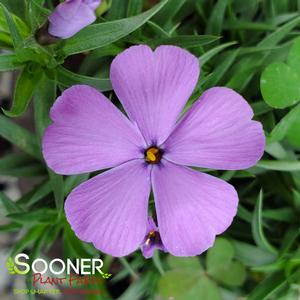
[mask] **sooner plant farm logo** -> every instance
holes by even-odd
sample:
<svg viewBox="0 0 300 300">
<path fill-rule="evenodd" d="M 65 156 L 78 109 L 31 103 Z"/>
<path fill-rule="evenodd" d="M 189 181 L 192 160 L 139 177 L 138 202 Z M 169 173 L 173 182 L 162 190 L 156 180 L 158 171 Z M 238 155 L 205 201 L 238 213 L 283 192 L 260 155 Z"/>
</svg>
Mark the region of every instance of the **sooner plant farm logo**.
<svg viewBox="0 0 300 300">
<path fill-rule="evenodd" d="M 106 273 L 102 271 L 103 263 L 102 259 L 96 258 L 90 259 L 86 258 L 76 259 L 74 262 L 70 259 L 64 260 L 57 258 L 53 259 L 49 262 L 42 258 L 38 258 L 29 263 L 30 259 L 28 255 L 24 253 L 20 253 L 13 258 L 9 257 L 6 263 L 9 274 L 14 275 L 26 275 L 32 270 L 33 276 L 38 275 L 42 275 L 49 272 L 55 275 L 60 275 L 64 274 L 69 275 L 95 275 L 100 274 L 102 278 L 106 279 L 110 278 L 112 274 Z"/>
</svg>

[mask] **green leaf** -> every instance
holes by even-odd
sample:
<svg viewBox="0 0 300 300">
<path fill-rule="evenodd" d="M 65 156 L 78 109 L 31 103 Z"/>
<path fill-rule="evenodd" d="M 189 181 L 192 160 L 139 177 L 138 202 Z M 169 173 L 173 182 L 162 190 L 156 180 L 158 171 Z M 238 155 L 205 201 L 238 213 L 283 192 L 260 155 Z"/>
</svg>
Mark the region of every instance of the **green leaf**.
<svg viewBox="0 0 300 300">
<path fill-rule="evenodd" d="M 223 26 L 224 29 L 228 29 L 247 30 L 262 31 L 271 30 L 275 30 L 276 28 L 274 25 L 270 24 L 261 23 L 257 22 L 253 22 L 234 20 L 236 21 L 230 21 L 226 22 Z"/>
<path fill-rule="evenodd" d="M 261 190 L 257 199 L 254 212 L 253 214 L 252 223 L 252 233 L 254 240 L 259 247 L 273 254 L 277 254 L 277 250 L 268 242 L 263 231 L 262 220 L 262 210 L 263 194 L 262 190 Z"/>
<path fill-rule="evenodd" d="M 30 21 L 32 32 L 34 32 L 41 27 L 46 22 L 47 18 L 51 13 L 51 11 L 42 6 L 45 1 L 37 0 L 30 0 L 28 4 L 28 13 Z"/>
<path fill-rule="evenodd" d="M 30 31 L 28 27 L 19 17 L 14 14 L 11 14 L 11 18 L 12 18 L 15 25 L 20 33 L 23 39 L 24 38 L 28 37 L 30 35 Z M 2 7 L 0 7 L 0 31 L 7 34 L 8 33 L 10 33 L 10 31 L 5 14 Z M 10 36 L 9 38 L 11 42 L 12 41 Z"/>
<path fill-rule="evenodd" d="M 266 68 L 262 74 L 260 82 L 261 91 L 264 99 L 269 106 L 276 108 L 284 108 L 293 105 L 299 101 L 300 101 L 300 77 L 292 68 L 285 64 L 281 62 L 277 62 L 270 65 Z"/>
<path fill-rule="evenodd" d="M 7 140 L 18 147 L 25 152 L 39 159 L 41 159 L 41 155 L 39 145 L 36 136 L 28 131 L 24 128 L 12 122 L 12 121 L 5 117 L 0 115 L 0 136 Z"/>
<path fill-rule="evenodd" d="M 142 0 L 128 0 L 127 15 L 127 17 L 133 16 L 138 14 L 141 13 L 143 7 L 144 1 Z"/>
<path fill-rule="evenodd" d="M 281 289 L 288 284 L 283 272 L 275 272 L 269 276 L 265 279 L 258 285 L 256 287 L 250 294 L 248 298 L 248 300 L 264 300 L 271 299 L 270 297 L 275 295 L 277 291 Z"/>
<path fill-rule="evenodd" d="M 300 163 L 299 161 L 277 160 L 260 160 L 257 164 L 256 166 L 263 169 L 279 171 L 294 172 L 300 171 Z"/>
<path fill-rule="evenodd" d="M 124 49 L 115 45 L 116 44 L 111 44 L 94 50 L 91 52 L 89 57 L 94 59 L 95 58 L 99 58 L 107 56 L 111 56 L 113 57 L 122 52 Z"/>
<path fill-rule="evenodd" d="M 297 122 L 297 120 L 300 120 L 300 104 L 299 104 L 290 111 L 281 119 L 279 123 L 276 124 L 271 133 L 267 139 L 267 143 L 270 144 L 272 143 L 281 141 L 288 134 L 289 130 L 295 126 L 295 122 Z"/>
<path fill-rule="evenodd" d="M 85 173 L 87 174 L 82 174 L 78 175 L 68 176 L 65 181 L 64 188 L 64 194 L 67 195 L 75 188 L 80 184 L 84 182 L 89 179 L 89 173 Z"/>
<path fill-rule="evenodd" d="M 159 12 L 154 18 L 154 22 L 158 24 L 162 27 L 168 31 L 170 31 L 174 27 L 175 23 L 173 20 L 176 15 L 180 10 L 184 4 L 187 0 L 169 0 L 165 6 Z"/>
<path fill-rule="evenodd" d="M 290 31 L 299 24 L 300 20 L 300 16 L 298 14 L 298 16 L 280 27 L 275 31 L 272 33 L 268 35 L 260 42 L 258 44 L 259 47 L 272 47 L 276 45 L 284 38 L 285 38 Z"/>
<path fill-rule="evenodd" d="M 49 112 L 50 108 L 54 102 L 56 97 L 56 83 L 45 76 L 43 76 L 39 88 L 36 93 L 35 98 L 35 111 L 34 109 L 35 117 L 35 122 L 36 128 L 39 133 L 40 138 L 42 137 L 45 129 L 51 122 L 49 118 Z M 48 169 L 50 180 L 50 184 L 53 191 L 57 210 L 59 214 L 62 214 L 64 201 L 64 189 L 63 176 L 54 173 L 52 170 Z"/>
<path fill-rule="evenodd" d="M 275 255 L 269 252 L 257 247 L 253 245 L 238 241 L 232 240 L 232 243 L 234 247 L 235 251 L 235 257 L 245 265 L 250 267 L 254 267 L 264 265 L 271 263 L 275 261 L 276 257 Z"/>
<path fill-rule="evenodd" d="M 208 274 L 219 282 L 229 286 L 239 286 L 243 284 L 246 277 L 246 273 L 244 265 L 240 262 L 234 261 L 233 260 L 235 254 L 234 248 L 230 241 L 223 238 L 218 238 L 215 243 L 213 247 L 208 250 L 207 255 L 206 261 L 207 269 Z M 228 274 L 225 277 L 224 274 Z"/>
<path fill-rule="evenodd" d="M 0 192 L 0 203 L 4 210 L 4 213 L 5 215 L 14 213 L 18 213 L 22 212 L 22 210 L 18 205 L 18 204 L 13 201 L 7 196 L 4 193 Z"/>
<path fill-rule="evenodd" d="M 228 5 L 228 0 L 218 0 L 213 9 L 209 18 L 206 29 L 206 34 L 209 34 L 220 35 L 222 28 L 224 17 L 227 5 Z"/>
<path fill-rule="evenodd" d="M 245 89 L 250 82 L 254 75 L 260 70 L 261 66 L 269 55 L 269 52 L 268 52 L 261 56 L 254 55 L 245 57 L 244 59 L 240 60 L 236 67 L 234 75 L 226 85 L 226 86 L 234 89 L 239 90 Z M 272 33 L 267 35 L 264 39 L 259 42 L 256 46 L 258 48 L 274 47 L 291 32 L 294 27 L 298 25 L 300 20 L 300 16 L 297 17 L 286 23 L 280 27 Z"/>
<path fill-rule="evenodd" d="M 19 232 L 21 230 L 22 226 L 22 225 L 15 223 L 8 223 L 10 224 L 0 225 L 0 232 Z"/>
<path fill-rule="evenodd" d="M 40 163 L 36 161 L 32 160 L 32 158 L 27 155 L 21 154 L 10 154 L 0 159 L 0 175 L 13 176 L 18 178 L 19 177 L 31 177 L 45 175 L 45 166 Z"/>
<path fill-rule="evenodd" d="M 239 49 L 235 50 L 232 50 L 234 51 L 228 53 L 228 54 L 215 69 L 209 76 L 205 82 L 204 84 L 204 88 L 206 89 L 210 87 L 216 86 L 219 82 L 224 76 L 224 75 L 235 61 L 239 52 Z"/>
<path fill-rule="evenodd" d="M 200 299 L 221 300 L 220 292 L 214 282 L 205 276 L 202 276 L 198 273 L 194 273 L 186 269 L 181 270 L 174 270 L 167 272 L 163 275 L 159 281 L 158 286 L 158 290 L 161 297 L 162 295 L 162 299 L 190 300 Z"/>
<path fill-rule="evenodd" d="M 207 269 L 208 273 L 213 276 L 217 275 L 221 270 L 221 269 L 225 268 L 226 269 L 231 263 L 234 257 L 234 249 L 231 243 L 227 240 L 223 238 L 217 238 L 213 247 L 208 250 L 207 255 L 206 261 Z"/>
<path fill-rule="evenodd" d="M 179 35 L 181 36 L 168 37 L 155 39 L 150 41 L 150 45 L 153 47 L 157 47 L 159 45 L 175 45 L 179 46 L 183 48 L 191 48 L 206 45 L 211 43 L 219 39 L 219 37 L 217 36 L 205 35 L 197 35 L 193 36 L 185 35 Z"/>
<path fill-rule="evenodd" d="M 221 295 L 220 291 L 217 285 L 211 280 L 208 277 L 202 276 L 200 280 L 189 294 L 190 294 L 191 298 L 183 298 L 184 300 L 187 299 L 196 300 L 194 299 L 221 300 L 223 299 Z"/>
<path fill-rule="evenodd" d="M 11 250 L 11 256 L 13 256 L 20 252 L 21 252 L 25 249 L 30 245 L 40 238 L 44 231 L 46 227 L 44 224 L 42 225 L 38 225 L 28 230 L 28 231 L 20 240 L 16 242 Z"/>
<path fill-rule="evenodd" d="M 165 38 L 169 38 L 170 36 L 171 35 L 167 32 L 161 27 L 157 24 L 151 21 L 148 21 L 147 24 L 153 31 L 155 34 L 161 37 Z"/>
<path fill-rule="evenodd" d="M 63 51 L 66 56 L 73 54 L 79 53 L 94 49 L 99 48 L 112 43 L 126 36 L 140 27 L 144 24 L 164 6 L 168 2 L 164 0 L 149 10 L 137 16 L 132 17 L 115 21 L 96 24 L 89 26 L 85 28 L 73 37 L 67 40 L 63 48 Z"/>
<path fill-rule="evenodd" d="M 25 18 L 25 11 L 26 13 L 25 5 L 25 1 L 23 0 L 1 0 L 0 2 L 11 12 L 19 17 L 23 19 Z"/>
<path fill-rule="evenodd" d="M 23 39 L 21 35 L 11 14 L 10 13 L 2 3 L 0 3 L 0 8 L 2 9 L 7 22 L 8 27 L 10 32 L 13 43 L 15 49 L 19 49 L 22 47 L 23 43 Z"/>
<path fill-rule="evenodd" d="M 41 70 L 39 67 L 33 70 L 31 70 L 30 66 L 26 66 L 20 74 L 16 83 L 15 91 L 14 96 L 13 103 L 10 111 L 3 110 L 6 115 L 10 117 L 18 117 L 22 115 L 26 110 L 31 100 L 35 89 L 38 87 L 41 76 Z"/>
<path fill-rule="evenodd" d="M 202 55 L 199 58 L 199 59 L 201 66 L 202 66 L 216 55 L 225 49 L 233 45 L 237 44 L 237 42 L 233 41 L 235 42 L 231 42 L 225 43 L 223 44 L 213 48 L 206 52 Z"/>
<path fill-rule="evenodd" d="M 130 0 L 113 0 L 111 3 L 111 5 L 107 15 L 107 19 L 110 20 L 115 20 L 119 19 L 124 18 L 126 17 L 128 2 Z"/>
<path fill-rule="evenodd" d="M 298 116 L 295 120 L 293 117 L 293 120 L 287 130 L 287 135 L 286 137 L 290 145 L 291 145 L 297 148 L 300 148 L 300 133 L 299 135 L 300 129 L 300 117 L 298 114 Z M 295 110 L 296 110 L 296 108 L 292 109 Z M 295 114 L 296 116 L 296 111 Z"/>
<path fill-rule="evenodd" d="M 56 210 L 47 208 L 42 208 L 34 210 L 28 212 L 14 213 L 7 215 L 6 217 L 18 223 L 25 225 L 31 225 L 39 223 L 43 223 L 52 224 L 57 218 L 57 214 Z"/>
<path fill-rule="evenodd" d="M 157 269 L 162 276 L 165 272 L 164 269 L 160 255 L 160 251 L 156 250 L 155 249 L 152 259 L 154 265 Z"/>
<path fill-rule="evenodd" d="M 287 60 L 287 64 L 299 75 L 300 75 L 300 38 L 298 37 L 294 42 L 290 50 Z"/>
<path fill-rule="evenodd" d="M 297 215 L 293 208 L 287 207 L 281 207 L 283 208 L 273 209 L 263 210 L 263 217 L 268 219 L 277 221 L 291 223 L 297 220 Z"/>
<path fill-rule="evenodd" d="M 45 76 L 45 74 L 42 74 L 38 88 L 35 92 L 34 97 L 34 108 L 35 126 L 40 138 L 42 138 L 45 129 L 51 122 L 49 115 L 50 109 L 54 102 L 56 98 L 56 83 L 50 79 Z"/>
<path fill-rule="evenodd" d="M 108 91 L 112 90 L 112 87 L 109 79 L 103 79 L 91 77 L 86 76 L 74 73 L 60 66 L 60 67 L 57 68 L 57 72 L 56 74 L 58 83 L 65 87 L 69 87 L 76 84 L 86 84 L 94 87 L 101 91 Z"/>
<path fill-rule="evenodd" d="M 64 200 L 64 187 L 63 176 L 57 174 L 52 171 L 53 170 L 48 169 L 48 171 L 50 179 L 51 186 L 53 191 L 56 205 L 57 210 L 60 216 L 63 212 Z"/>
<path fill-rule="evenodd" d="M 188 270 L 172 270 L 174 271 L 169 271 L 164 274 L 161 278 L 158 284 L 158 289 L 159 293 L 164 299 L 168 299 L 172 297 L 176 299 L 192 299 L 189 295 L 194 287 L 200 279 L 200 275 L 196 273 L 192 273 Z"/>
<path fill-rule="evenodd" d="M 69 224 L 67 221 L 65 221 L 64 232 L 63 240 L 65 252 L 65 255 L 69 258 L 77 258 L 75 259 L 82 258 L 86 258 L 90 257 L 90 255 L 85 249 L 83 245 L 85 243 L 80 240 L 77 237 L 74 233 Z"/>
<path fill-rule="evenodd" d="M 203 268 L 198 257 L 177 257 L 170 255 L 167 258 L 167 262 L 170 268 L 173 269 L 179 269 L 179 270 L 183 269 L 187 269 L 193 271 L 199 271 L 203 270 Z"/>
<path fill-rule="evenodd" d="M 247 275 L 245 267 L 241 262 L 237 261 L 232 261 L 228 267 L 229 268 L 224 268 L 222 273 L 221 269 L 219 273 L 215 274 L 214 278 L 218 280 L 220 282 L 228 286 L 238 287 L 243 285 L 246 279 Z M 223 275 L 226 274 L 226 276 Z"/>
<path fill-rule="evenodd" d="M 1 54 L 0 57 L 0 72 L 6 71 L 10 71 L 18 69 L 22 67 L 23 65 L 23 64 L 19 62 L 16 56 L 17 55 L 11 54 Z"/>
<path fill-rule="evenodd" d="M 33 205 L 39 201 L 47 196 L 51 191 L 51 185 L 49 180 L 46 180 L 32 189 L 30 192 L 22 196 L 17 202 L 20 206 L 25 207 L 29 207 Z"/>
</svg>

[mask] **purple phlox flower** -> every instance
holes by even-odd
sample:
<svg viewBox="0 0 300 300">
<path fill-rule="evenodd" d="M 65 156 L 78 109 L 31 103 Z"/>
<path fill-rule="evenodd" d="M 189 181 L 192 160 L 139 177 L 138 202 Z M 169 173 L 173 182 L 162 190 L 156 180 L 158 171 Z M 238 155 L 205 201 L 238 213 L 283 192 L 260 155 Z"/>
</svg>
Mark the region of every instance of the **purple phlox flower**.
<svg viewBox="0 0 300 300">
<path fill-rule="evenodd" d="M 43 141 L 43 153 L 48 166 L 57 173 L 66 175 L 84 173 L 111 168 L 80 185 L 69 194 L 65 203 L 65 211 L 67 219 L 79 239 L 88 242 L 92 242 L 97 249 L 114 256 L 125 256 L 139 248 L 144 241 L 148 226 L 148 200 L 152 188 L 154 197 L 156 214 L 160 237 L 166 251 L 176 256 L 189 256 L 198 255 L 212 246 L 216 236 L 226 230 L 230 225 L 237 211 L 238 196 L 233 186 L 223 180 L 195 170 L 187 166 L 228 170 L 246 169 L 256 164 L 263 154 L 265 143 L 263 128 L 259 122 L 252 120 L 253 112 L 246 100 L 240 95 L 231 89 L 223 87 L 215 87 L 204 92 L 183 117 L 179 116 L 197 84 L 200 71 L 198 59 L 187 51 L 175 46 L 160 46 L 154 52 L 147 45 L 132 46 L 120 54 L 112 61 L 110 76 L 113 87 L 127 114 L 128 118 L 119 110 L 101 93 L 95 89 L 85 85 L 77 85 L 65 90 L 52 107 L 50 114 L 53 123 L 46 129 Z"/>
<path fill-rule="evenodd" d="M 158 228 L 155 223 L 152 217 L 148 217 L 148 221 L 146 234 L 143 242 L 141 246 L 141 250 L 144 257 L 147 258 L 151 258 L 153 255 L 155 250 L 158 249 L 162 251 L 166 252 L 166 250 L 161 240 Z"/>
<path fill-rule="evenodd" d="M 53 12 L 49 17 L 49 28 L 48 30 L 51 35 L 64 39 L 66 39 L 74 35 L 82 29 L 92 23 L 96 20 L 95 10 L 100 4 L 102 0 L 66 0 L 66 1 L 58 5 Z"/>
</svg>

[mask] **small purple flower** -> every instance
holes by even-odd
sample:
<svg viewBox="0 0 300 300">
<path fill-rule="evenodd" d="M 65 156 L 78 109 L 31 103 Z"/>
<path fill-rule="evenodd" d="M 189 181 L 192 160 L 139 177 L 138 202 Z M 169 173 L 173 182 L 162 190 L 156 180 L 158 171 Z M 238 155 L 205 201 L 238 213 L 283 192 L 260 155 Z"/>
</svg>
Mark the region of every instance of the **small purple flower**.
<svg viewBox="0 0 300 300">
<path fill-rule="evenodd" d="M 58 5 L 53 12 L 49 17 L 49 28 L 48 30 L 51 35 L 64 39 L 66 39 L 74 35 L 82 29 L 92 23 L 96 20 L 95 10 L 100 4 L 102 0 L 66 0 L 66 1 Z"/>
<path fill-rule="evenodd" d="M 166 250 L 161 240 L 158 228 L 155 223 L 153 219 L 154 218 L 148 217 L 148 221 L 147 230 L 144 240 L 141 246 L 142 253 L 145 258 L 149 258 L 153 256 L 154 252 L 154 250 L 158 249 L 162 251 L 166 252 Z"/>
<path fill-rule="evenodd" d="M 160 237 L 165 250 L 176 256 L 196 256 L 211 247 L 217 235 L 225 231 L 232 222 L 237 210 L 238 196 L 233 186 L 218 178 L 193 170 L 189 166 L 226 170 L 237 170 L 251 167 L 260 159 L 264 151 L 265 139 L 261 123 L 252 120 L 253 111 L 243 97 L 229 88 L 217 87 L 207 90 L 182 118 L 178 120 L 180 113 L 191 95 L 197 83 L 200 71 L 198 59 L 188 52 L 180 48 L 172 46 L 160 46 L 154 52 L 146 45 L 131 47 L 116 57 L 112 63 L 110 77 L 115 92 L 119 98 L 129 118 L 123 115 L 104 95 L 93 88 L 82 85 L 74 86 L 64 91 L 54 104 L 50 113 L 53 123 L 46 130 L 43 140 L 43 153 L 49 167 L 58 173 L 67 175 L 85 173 L 108 168 L 112 168 L 96 176 L 74 189 L 67 198 L 65 205 L 66 216 L 76 234 L 81 240 L 92 243 L 103 252 L 116 256 L 124 256 L 134 251 L 145 242 L 145 234 L 149 233 L 148 214 L 148 203 L 151 187 L 153 191 Z"/>
</svg>

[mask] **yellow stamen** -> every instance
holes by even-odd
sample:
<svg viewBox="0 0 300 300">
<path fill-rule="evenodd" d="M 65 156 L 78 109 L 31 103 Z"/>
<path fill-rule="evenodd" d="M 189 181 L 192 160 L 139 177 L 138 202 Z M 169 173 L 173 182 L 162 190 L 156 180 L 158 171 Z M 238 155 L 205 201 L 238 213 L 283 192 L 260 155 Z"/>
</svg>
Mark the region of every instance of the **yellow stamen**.
<svg viewBox="0 0 300 300">
<path fill-rule="evenodd" d="M 149 148 L 146 152 L 146 160 L 151 163 L 156 163 L 160 161 L 161 157 L 159 149 L 154 147 Z"/>
<path fill-rule="evenodd" d="M 155 231 L 150 231 L 148 235 L 148 237 L 145 243 L 147 245 L 149 245 L 151 241 L 152 238 L 154 238 L 156 234 Z"/>
<path fill-rule="evenodd" d="M 150 238 L 156 237 L 155 236 L 155 231 L 150 231 L 148 235 Z"/>
</svg>

